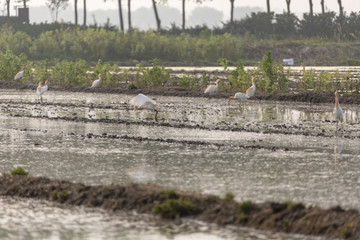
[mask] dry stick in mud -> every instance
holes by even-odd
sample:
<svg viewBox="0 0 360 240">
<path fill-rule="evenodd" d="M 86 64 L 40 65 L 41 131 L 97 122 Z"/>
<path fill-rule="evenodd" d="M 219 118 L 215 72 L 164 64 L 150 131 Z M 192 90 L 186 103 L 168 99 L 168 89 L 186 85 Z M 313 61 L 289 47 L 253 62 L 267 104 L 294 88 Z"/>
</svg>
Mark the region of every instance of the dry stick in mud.
<svg viewBox="0 0 360 240">
<path fill-rule="evenodd" d="M 344 210 L 339 207 L 328 209 L 323 209 L 316 207 L 306 207 L 302 204 L 289 201 L 282 203 L 269 202 L 256 204 L 249 201 L 238 203 L 231 198 L 222 199 L 213 195 L 182 191 L 177 191 L 150 184 L 99 185 L 95 186 L 86 186 L 82 184 L 56 180 L 40 177 L 2 175 L 0 179 L 0 195 L 42 199 L 72 205 L 82 205 L 88 207 L 100 207 L 111 211 L 128 210 L 135 210 L 140 213 L 155 213 L 167 218 L 182 217 L 187 217 L 202 221 L 224 225 L 237 225 L 272 231 L 323 236 L 327 238 L 337 238 L 360 239 L 360 213 L 355 210 Z"/>
</svg>

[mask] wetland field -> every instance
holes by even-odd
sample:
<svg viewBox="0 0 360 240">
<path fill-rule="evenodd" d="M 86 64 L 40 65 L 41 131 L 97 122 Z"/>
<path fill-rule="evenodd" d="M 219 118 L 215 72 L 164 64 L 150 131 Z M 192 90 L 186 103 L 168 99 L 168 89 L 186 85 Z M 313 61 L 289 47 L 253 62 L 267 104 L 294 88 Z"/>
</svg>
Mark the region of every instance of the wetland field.
<svg viewBox="0 0 360 240">
<path fill-rule="evenodd" d="M 158 121 L 154 120 L 155 112 L 145 110 L 137 111 L 127 102 L 140 91 L 106 92 L 81 88 L 76 91 L 54 87 L 44 94 L 44 103 L 38 104 L 35 90 L 36 86 L 26 85 L 26 87 L 13 89 L 7 86 L 0 90 L 0 172 L 6 172 L 20 165 L 34 177 L 38 176 L 91 186 L 125 184 L 129 183 L 158 185 L 168 189 L 214 195 L 222 198 L 229 192 L 237 202 L 250 201 L 257 204 L 272 202 L 283 203 L 287 201 L 304 203 L 305 207 L 338 208 L 342 211 L 360 210 L 360 108 L 358 104 L 340 103 L 344 113 L 344 123 L 337 125 L 334 115 L 333 94 L 323 101 L 312 102 L 264 100 L 260 95 L 243 103 L 233 101 L 228 103 L 227 93 L 208 97 L 197 94 L 161 94 L 161 90 L 143 92 L 158 103 Z M 71 206 L 37 199 L 0 196 L 0 234 L 6 238 L 31 239 L 209 239 L 323 239 L 322 236 L 299 235 L 285 231 L 275 233 L 271 231 L 231 225 L 218 225 L 195 219 L 177 219 L 173 221 L 166 221 L 148 214 L 131 211 L 116 213 L 99 208 L 90 208 L 82 206 Z M 341 238 L 352 236 L 338 233 Z"/>
</svg>

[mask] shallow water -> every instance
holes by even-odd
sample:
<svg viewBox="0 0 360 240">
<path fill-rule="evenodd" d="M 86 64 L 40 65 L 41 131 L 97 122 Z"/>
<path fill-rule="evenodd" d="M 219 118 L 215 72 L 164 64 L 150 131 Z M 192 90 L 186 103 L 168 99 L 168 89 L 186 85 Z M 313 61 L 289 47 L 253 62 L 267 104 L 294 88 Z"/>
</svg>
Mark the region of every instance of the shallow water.
<svg viewBox="0 0 360 240">
<path fill-rule="evenodd" d="M 345 208 L 360 208 L 358 200 L 360 196 L 360 162 L 359 119 L 360 109 L 355 106 L 342 106 L 345 114 L 345 122 L 341 131 L 336 131 L 336 125 L 333 121 L 333 105 L 323 104 L 284 103 L 248 101 L 244 105 L 233 101 L 229 106 L 225 99 L 156 97 L 160 111 L 160 123 L 154 123 L 154 113 L 149 111 L 134 111 L 126 102 L 134 96 L 124 95 L 48 92 L 45 96 L 46 103 L 42 105 L 36 103 L 36 97 L 33 92 L 10 91 L 0 93 L 0 144 L 7 147 L 0 148 L 0 171 L 4 172 L 16 166 L 22 166 L 32 174 L 90 184 L 102 184 L 132 182 L 152 182 L 171 188 L 191 190 L 223 196 L 228 192 L 232 192 L 238 201 L 251 200 L 257 202 L 290 200 L 303 202 L 307 205 L 318 205 L 324 207 L 339 205 Z M 127 123 L 102 123 L 100 119 L 126 119 Z M 149 138 L 143 142 L 135 139 L 112 138 L 109 135 Z M 65 227 L 59 232 L 78 231 L 82 229 L 69 230 Z M 179 141 L 174 143 L 167 141 L 154 141 L 159 139 Z M 50 208 L 54 215 L 58 215 L 56 208 Z M 239 233 L 232 233 L 228 236 L 236 238 Z M 56 118 L 67 116 L 67 121 Z M 196 141 L 189 144 L 180 141 Z M 220 237 L 214 233 L 208 233 L 214 237 Z M 159 236 L 159 231 L 155 230 L 155 236 Z M 11 228 L 5 224 L 5 230 Z M 15 203 L 15 208 L 22 202 Z M 199 233 L 195 229 L 192 234 Z"/>
</svg>

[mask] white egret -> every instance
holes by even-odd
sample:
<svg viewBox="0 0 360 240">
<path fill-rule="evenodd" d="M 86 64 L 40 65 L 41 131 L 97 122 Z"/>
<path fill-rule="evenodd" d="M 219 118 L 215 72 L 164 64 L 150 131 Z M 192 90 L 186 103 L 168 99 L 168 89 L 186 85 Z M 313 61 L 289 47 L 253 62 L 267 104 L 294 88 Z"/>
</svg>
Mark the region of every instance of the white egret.
<svg viewBox="0 0 360 240">
<path fill-rule="evenodd" d="M 45 86 L 42 86 L 42 84 L 40 81 L 37 88 L 38 100 L 40 100 L 41 104 L 42 102 L 42 96 L 48 89 L 48 82 L 46 79 L 45 84 Z"/>
<path fill-rule="evenodd" d="M 24 66 L 23 66 L 21 71 L 20 71 L 15 75 L 14 80 L 18 80 L 23 77 L 24 72 L 26 67 Z"/>
<path fill-rule="evenodd" d="M 252 80 L 252 85 L 251 87 L 247 89 L 245 93 L 240 93 L 242 92 L 235 93 L 235 95 L 234 96 L 230 96 L 229 99 L 228 104 L 230 101 L 231 100 L 237 100 L 242 101 L 246 100 L 254 95 L 256 87 L 255 84 L 255 77 L 252 77 L 251 82 Z"/>
<path fill-rule="evenodd" d="M 212 93 L 216 91 L 218 87 L 218 85 L 221 80 L 219 79 L 217 79 L 215 83 L 215 85 L 208 85 L 204 92 L 204 94 Z"/>
<path fill-rule="evenodd" d="M 91 88 L 94 88 L 99 86 L 101 82 L 102 78 L 102 74 L 98 74 L 99 79 L 93 81 Z"/>
<path fill-rule="evenodd" d="M 341 122 L 342 124 L 343 120 L 343 113 L 342 109 L 339 104 L 339 95 L 337 91 L 335 91 L 335 117 L 337 124 L 337 130 L 338 128 L 338 123 Z"/>
<path fill-rule="evenodd" d="M 155 111 L 155 119 L 157 122 L 157 117 L 158 111 L 156 108 L 157 103 L 155 101 L 140 93 L 135 97 L 132 99 L 131 99 L 129 103 L 134 106 L 136 110 L 142 110 L 144 109 L 151 110 Z"/>
</svg>

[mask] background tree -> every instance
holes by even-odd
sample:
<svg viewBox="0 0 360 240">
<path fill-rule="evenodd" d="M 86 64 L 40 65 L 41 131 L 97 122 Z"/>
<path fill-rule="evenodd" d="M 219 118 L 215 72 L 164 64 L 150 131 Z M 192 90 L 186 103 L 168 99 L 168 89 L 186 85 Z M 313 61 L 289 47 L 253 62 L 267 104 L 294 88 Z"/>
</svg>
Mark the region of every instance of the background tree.
<svg viewBox="0 0 360 240">
<path fill-rule="evenodd" d="M 159 17 L 156 4 L 156 0 L 152 0 L 154 12 L 157 26 L 157 30 L 160 30 L 161 28 L 161 21 Z M 166 0 L 159 0 L 162 1 L 164 3 L 168 1 Z"/>
<path fill-rule="evenodd" d="M 270 0 L 267 0 L 267 13 L 270 13 L 271 9 L 270 11 Z"/>
<path fill-rule="evenodd" d="M 58 13 L 59 13 L 61 9 L 66 9 L 69 3 L 69 0 L 47 0 L 46 3 L 46 4 L 51 12 L 52 17 L 55 22 L 57 22 L 58 18 Z"/>
<path fill-rule="evenodd" d="M 286 0 L 287 8 L 287 12 L 290 13 L 290 4 L 291 0 Z"/>
<path fill-rule="evenodd" d="M 234 0 L 230 0 L 231 5 L 230 18 L 230 22 L 232 25 L 233 21 L 234 9 Z"/>
<path fill-rule="evenodd" d="M 122 16 L 122 1 L 120 0 L 118 0 L 118 7 L 119 15 L 120 23 L 120 27 L 121 31 L 124 31 L 123 14 Z"/>
<path fill-rule="evenodd" d="M 118 4 L 119 18 L 120 21 L 119 22 L 121 31 L 124 31 L 123 15 L 122 12 L 122 1 L 120 0 L 118 0 Z M 108 1 L 109 0 L 104 0 L 104 2 Z"/>
<path fill-rule="evenodd" d="M 343 15 L 343 11 L 342 0 L 338 0 L 339 8 L 339 14 L 341 18 Z"/>
<path fill-rule="evenodd" d="M 185 0 L 182 0 L 182 30 L 185 30 Z M 198 3 L 201 3 L 206 0 L 194 0 Z"/>
<path fill-rule="evenodd" d="M 325 12 L 324 0 L 321 0 L 321 6 L 323 15 Z"/>
<path fill-rule="evenodd" d="M 7 14 L 8 18 L 10 15 L 10 0 L 6 0 Z"/>
<path fill-rule="evenodd" d="M 84 4 L 83 11 L 84 15 L 83 13 L 84 16 L 83 21 L 83 26 L 87 26 L 86 25 L 87 18 L 86 20 L 87 16 L 87 12 L 86 5 L 86 0 L 84 0 L 83 3 Z"/>
<path fill-rule="evenodd" d="M 26 8 L 26 2 L 30 1 L 28 0 L 18 0 L 15 2 L 19 3 L 23 3 L 23 7 Z"/>
<path fill-rule="evenodd" d="M 130 32 L 132 31 L 131 16 L 131 0 L 128 0 L 128 31 Z"/>
<path fill-rule="evenodd" d="M 310 10 L 310 15 L 313 15 L 313 4 L 312 0 L 309 0 Z"/>
<path fill-rule="evenodd" d="M 75 25 L 79 24 L 78 23 L 78 13 L 77 4 L 78 0 L 74 0 L 74 4 L 75 18 Z"/>
</svg>

